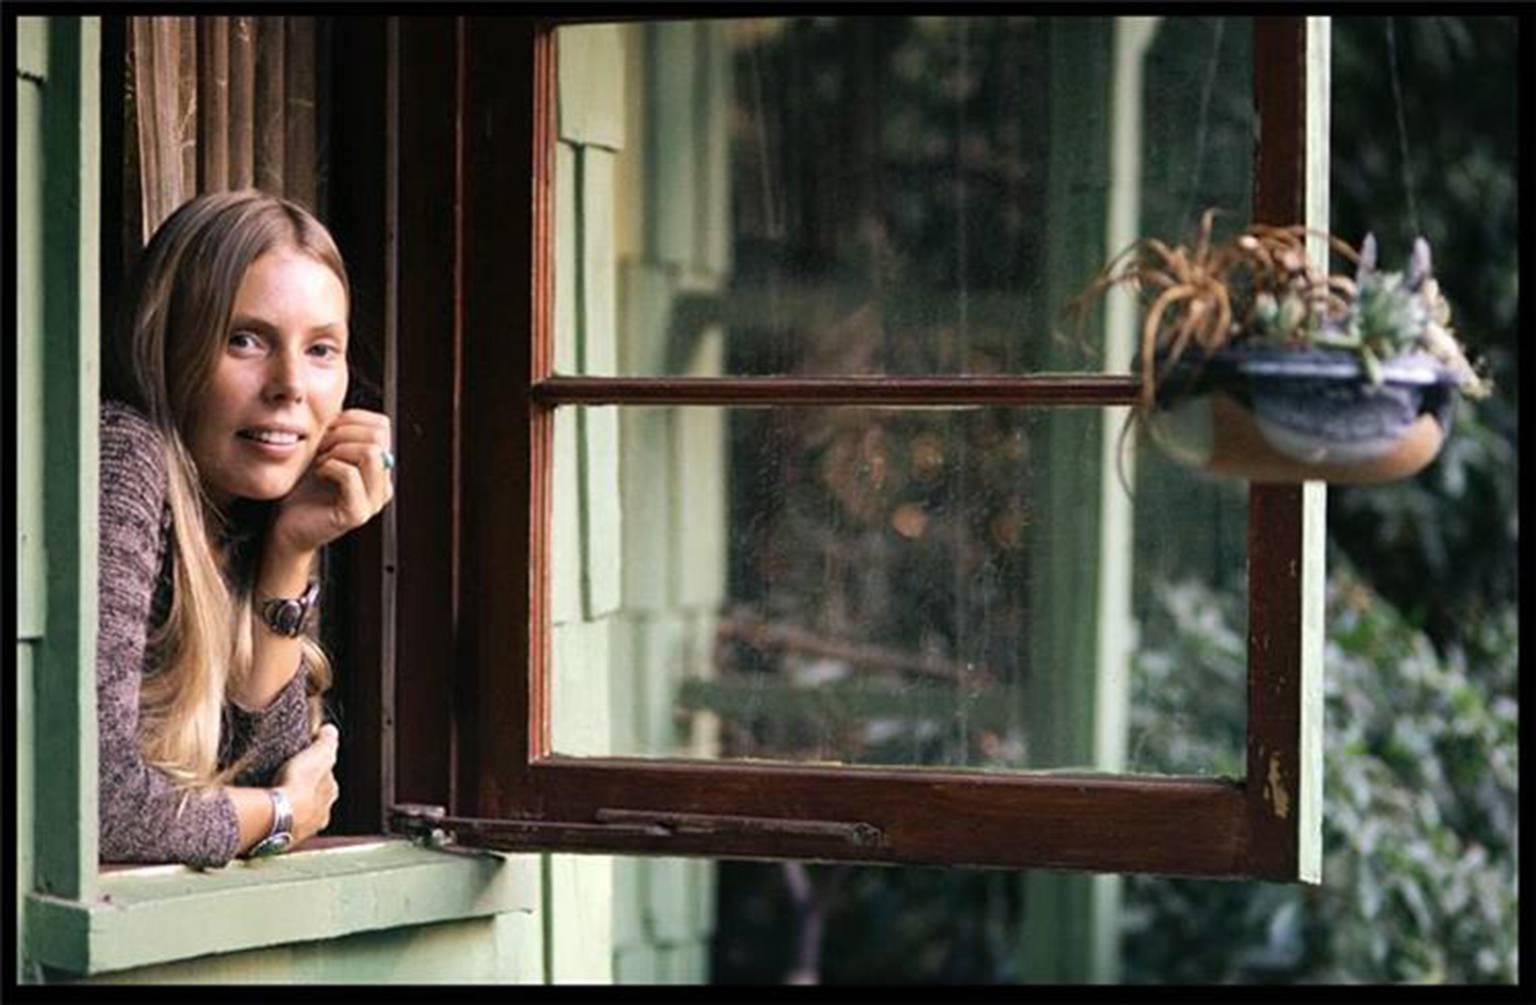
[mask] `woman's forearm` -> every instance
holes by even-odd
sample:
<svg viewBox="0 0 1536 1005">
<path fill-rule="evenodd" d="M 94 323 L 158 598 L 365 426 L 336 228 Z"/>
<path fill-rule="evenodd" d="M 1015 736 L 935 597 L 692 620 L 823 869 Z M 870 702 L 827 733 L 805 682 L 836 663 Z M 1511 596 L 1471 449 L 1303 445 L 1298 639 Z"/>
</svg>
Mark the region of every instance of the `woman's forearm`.
<svg viewBox="0 0 1536 1005">
<path fill-rule="evenodd" d="M 251 671 L 233 697 L 240 706 L 253 712 L 266 709 L 299 669 L 302 652 L 300 639 L 287 637 L 272 631 L 261 614 L 261 604 L 269 598 L 298 598 L 307 588 L 314 561 L 314 553 L 287 553 L 269 541 L 256 581 L 253 635 L 253 659 Z"/>
</svg>

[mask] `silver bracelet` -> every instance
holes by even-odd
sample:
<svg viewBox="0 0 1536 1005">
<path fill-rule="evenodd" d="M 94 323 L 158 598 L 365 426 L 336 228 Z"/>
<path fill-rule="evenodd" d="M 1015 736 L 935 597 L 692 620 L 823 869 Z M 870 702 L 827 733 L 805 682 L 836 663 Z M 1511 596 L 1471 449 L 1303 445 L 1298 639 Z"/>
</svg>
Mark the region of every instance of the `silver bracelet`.
<svg viewBox="0 0 1536 1005">
<path fill-rule="evenodd" d="M 267 790 L 273 809 L 273 822 L 267 836 L 250 851 L 250 857 L 260 857 L 282 853 L 287 850 L 293 841 L 293 813 L 291 804 L 283 790 L 275 787 Z"/>
</svg>

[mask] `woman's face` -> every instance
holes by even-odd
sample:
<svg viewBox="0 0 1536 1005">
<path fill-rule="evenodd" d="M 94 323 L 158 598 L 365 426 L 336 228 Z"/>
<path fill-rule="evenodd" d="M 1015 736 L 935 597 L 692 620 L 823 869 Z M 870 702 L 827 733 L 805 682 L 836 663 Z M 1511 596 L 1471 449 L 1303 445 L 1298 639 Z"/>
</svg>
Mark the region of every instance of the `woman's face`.
<svg viewBox="0 0 1536 1005">
<path fill-rule="evenodd" d="M 346 294 L 338 277 L 325 264 L 295 249 L 278 249 L 261 256 L 248 268 L 235 297 L 230 326 L 207 385 L 192 411 L 187 439 L 206 491 L 221 506 L 235 499 L 275 500 L 289 494 L 310 465 L 324 431 L 340 412 L 348 383 Z"/>
</svg>

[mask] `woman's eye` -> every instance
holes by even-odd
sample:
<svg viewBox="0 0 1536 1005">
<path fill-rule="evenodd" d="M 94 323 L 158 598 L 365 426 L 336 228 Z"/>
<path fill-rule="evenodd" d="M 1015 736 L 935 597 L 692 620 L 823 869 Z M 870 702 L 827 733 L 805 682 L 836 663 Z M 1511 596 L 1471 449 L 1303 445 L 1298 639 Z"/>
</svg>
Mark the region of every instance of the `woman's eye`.
<svg viewBox="0 0 1536 1005">
<path fill-rule="evenodd" d="M 331 360 L 340 358 L 343 354 L 339 346 L 329 343 L 316 343 L 310 347 L 309 352 L 313 355 L 326 360 Z"/>
<path fill-rule="evenodd" d="M 237 331 L 229 336 L 228 345 L 231 349 L 240 350 L 252 350 L 260 347 L 260 342 L 257 336 L 249 332 Z"/>
</svg>

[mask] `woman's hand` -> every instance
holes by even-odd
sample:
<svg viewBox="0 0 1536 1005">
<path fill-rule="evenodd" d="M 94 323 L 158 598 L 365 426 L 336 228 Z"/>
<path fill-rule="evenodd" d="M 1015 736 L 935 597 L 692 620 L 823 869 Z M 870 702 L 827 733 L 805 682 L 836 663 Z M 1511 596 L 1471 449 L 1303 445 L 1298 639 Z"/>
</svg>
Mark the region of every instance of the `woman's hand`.
<svg viewBox="0 0 1536 1005">
<path fill-rule="evenodd" d="M 385 454 L 392 449 L 391 421 L 385 414 L 359 409 L 351 409 L 341 412 L 322 437 L 311 466 L 290 493 L 280 501 L 271 533 L 271 545 L 286 555 L 306 556 L 371 519 L 393 498 L 393 478 L 384 463 Z"/>
<path fill-rule="evenodd" d="M 287 761 L 277 775 L 278 786 L 288 797 L 294 813 L 293 836 L 295 845 L 312 837 L 329 825 L 331 809 L 339 794 L 339 786 L 334 775 L 339 739 L 338 731 L 334 725 L 328 723 L 322 726 L 316 739 L 306 748 Z"/>
</svg>

